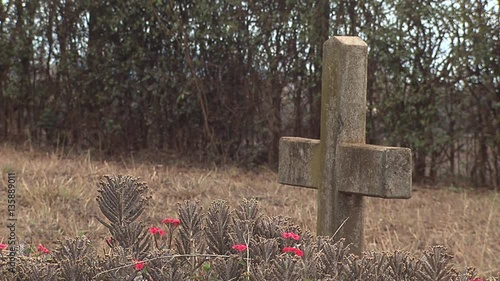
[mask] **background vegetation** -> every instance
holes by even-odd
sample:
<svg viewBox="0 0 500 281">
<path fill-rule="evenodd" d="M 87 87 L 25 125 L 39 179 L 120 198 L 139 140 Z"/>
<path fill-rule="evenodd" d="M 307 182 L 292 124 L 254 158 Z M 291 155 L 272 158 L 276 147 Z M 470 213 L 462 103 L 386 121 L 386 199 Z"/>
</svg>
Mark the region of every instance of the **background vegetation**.
<svg viewBox="0 0 500 281">
<path fill-rule="evenodd" d="M 61 144 L 84 148 L 95 147 L 111 153 L 149 148 L 174 150 L 210 159 L 232 160 L 246 163 L 277 162 L 278 139 L 283 135 L 319 137 L 319 104 L 322 44 L 331 35 L 358 35 L 369 44 L 368 117 L 368 139 L 369 143 L 407 146 L 413 148 L 416 179 L 467 178 L 476 186 L 498 186 L 500 182 L 500 3 L 486 0 L 428 1 L 282 0 L 278 1 L 138 0 L 121 1 L 117 0 L 3 0 L 0 4 L 0 136 L 7 139 L 24 139 L 30 143 Z"/>
</svg>

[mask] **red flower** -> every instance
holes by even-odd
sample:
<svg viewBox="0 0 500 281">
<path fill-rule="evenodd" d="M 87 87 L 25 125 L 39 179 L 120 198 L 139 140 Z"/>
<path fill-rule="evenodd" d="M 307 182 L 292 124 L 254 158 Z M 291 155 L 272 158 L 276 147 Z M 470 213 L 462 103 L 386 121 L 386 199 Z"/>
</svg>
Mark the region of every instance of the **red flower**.
<svg viewBox="0 0 500 281">
<path fill-rule="evenodd" d="M 150 233 L 154 235 L 155 234 L 158 232 L 158 228 L 154 227 L 151 227 L 149 230 Z"/>
<path fill-rule="evenodd" d="M 42 253 L 49 254 L 50 251 L 42 245 L 40 244 L 38 244 L 37 249 L 38 252 Z"/>
<path fill-rule="evenodd" d="M 138 271 L 144 270 L 143 269 L 145 265 L 145 262 L 144 261 L 136 260 L 134 258 L 133 262 L 134 260 L 134 269 L 136 269 Z"/>
<path fill-rule="evenodd" d="M 296 249 L 295 254 L 300 257 L 302 257 L 304 254 L 302 250 L 298 249 Z"/>
<path fill-rule="evenodd" d="M 7 249 L 7 244 L 1 243 L 0 244 L 0 250 L 4 250 Z"/>
<path fill-rule="evenodd" d="M 284 247 L 283 249 L 283 253 L 291 252 L 300 257 L 302 257 L 304 253 L 303 252 L 303 251 L 297 248 L 293 247 Z"/>
<path fill-rule="evenodd" d="M 155 227 L 151 227 L 149 230 L 150 233 L 154 235 L 156 234 L 160 234 L 158 235 L 163 236 L 165 233 L 165 231 L 159 228 Z"/>
<path fill-rule="evenodd" d="M 162 220 L 162 223 L 165 224 L 169 224 L 174 226 L 175 227 L 179 225 L 181 224 L 179 223 L 181 223 L 179 219 L 167 218 L 166 218 Z"/>
<path fill-rule="evenodd" d="M 292 232 L 286 233 L 288 232 L 284 232 L 283 234 L 282 232 L 282 237 L 286 239 L 292 239 L 296 241 L 297 241 L 301 238 L 300 237 L 299 235 Z"/>
<path fill-rule="evenodd" d="M 233 249 L 239 252 L 245 251 L 247 248 L 248 247 L 244 244 L 235 244 L 237 245 L 233 245 L 232 248 Z"/>
</svg>

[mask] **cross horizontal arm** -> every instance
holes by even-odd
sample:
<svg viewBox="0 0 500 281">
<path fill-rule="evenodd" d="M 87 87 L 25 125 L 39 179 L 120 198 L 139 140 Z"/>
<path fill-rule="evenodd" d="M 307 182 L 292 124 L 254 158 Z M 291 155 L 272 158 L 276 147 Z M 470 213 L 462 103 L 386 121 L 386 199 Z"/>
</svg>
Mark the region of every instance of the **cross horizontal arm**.
<svg viewBox="0 0 500 281">
<path fill-rule="evenodd" d="M 337 178 L 338 182 L 339 191 L 349 193 L 359 194 L 372 197 L 391 198 L 411 198 L 411 192 L 412 177 L 411 172 L 411 152 L 410 148 L 389 147 L 363 144 L 341 144 L 338 151 L 339 162 Z"/>
<path fill-rule="evenodd" d="M 279 150 L 279 182 L 283 184 L 307 187 L 312 188 L 318 188 L 319 184 L 321 169 L 319 166 L 320 162 L 320 141 L 318 140 L 295 137 L 283 137 L 280 139 Z"/>
<path fill-rule="evenodd" d="M 411 198 L 411 150 L 407 148 L 389 147 L 364 144 L 341 144 L 338 150 L 338 171 L 335 176 L 338 183 L 338 190 L 342 192 L 357 194 L 373 197 L 390 198 Z M 320 140 L 291 137 L 284 137 L 280 139 L 279 170 L 279 182 L 283 184 L 306 187 L 317 189 L 320 184 L 320 170 L 318 166 L 320 162 Z"/>
</svg>

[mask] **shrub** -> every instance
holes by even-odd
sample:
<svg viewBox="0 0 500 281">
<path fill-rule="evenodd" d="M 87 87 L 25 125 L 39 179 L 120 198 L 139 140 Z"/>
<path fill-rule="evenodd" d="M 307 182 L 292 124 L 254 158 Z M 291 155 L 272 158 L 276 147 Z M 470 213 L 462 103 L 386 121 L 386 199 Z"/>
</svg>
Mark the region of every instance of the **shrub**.
<svg viewBox="0 0 500 281">
<path fill-rule="evenodd" d="M 36 252 L 19 256 L 16 263 L 15 273 L 10 272 L 4 256 L 1 266 L 2 275 L 17 280 L 249 280 L 412 280 L 452 280 L 461 281 L 478 280 L 474 268 L 458 271 L 452 267 L 452 256 L 447 253 L 445 247 L 437 246 L 428 250 L 419 258 L 414 258 L 403 252 L 383 253 L 368 252 L 361 257 L 350 254 L 349 247 L 342 239 L 335 241 L 330 237 L 315 237 L 308 231 L 304 231 L 285 217 L 268 217 L 259 213 L 258 201 L 244 199 L 233 211 L 224 200 L 215 200 L 205 214 L 198 202 L 188 201 L 179 204 L 177 218 L 166 218 L 161 222 L 165 225 L 148 227 L 138 221 L 148 200 L 146 184 L 128 176 L 107 176 L 100 184 L 97 201 L 103 217 L 98 220 L 108 228 L 111 236 L 105 240 L 110 249 L 102 255 L 98 254 L 90 240 L 85 236 L 60 242 L 53 252 L 39 244 Z"/>
</svg>

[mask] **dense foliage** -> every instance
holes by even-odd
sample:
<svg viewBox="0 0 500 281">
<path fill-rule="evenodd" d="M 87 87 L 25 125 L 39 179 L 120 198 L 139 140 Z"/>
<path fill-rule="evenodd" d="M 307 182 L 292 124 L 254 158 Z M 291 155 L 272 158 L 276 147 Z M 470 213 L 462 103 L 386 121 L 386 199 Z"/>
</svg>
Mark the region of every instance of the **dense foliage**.
<svg viewBox="0 0 500 281">
<path fill-rule="evenodd" d="M 372 143 L 409 146 L 414 150 L 415 177 L 435 179 L 441 176 L 466 176 L 479 186 L 500 184 L 500 4 L 488 0 L 427 1 L 392 0 L 388 1 L 325 1 L 282 0 L 278 1 L 134 0 L 75 1 L 71 0 L 4 0 L 0 5 L 0 136 L 18 139 L 22 136 L 32 143 L 64 144 L 84 148 L 93 147 L 112 152 L 147 148 L 174 149 L 180 152 L 253 163 L 263 162 L 276 163 L 279 137 L 285 135 L 319 137 L 319 106 L 322 44 L 330 35 L 358 35 L 369 44 L 368 117 L 368 141 Z"/>
<path fill-rule="evenodd" d="M 53 251 L 40 244 L 34 249 L 22 245 L 16 259 L 12 260 L 9 255 L 2 256 L 0 250 L 0 274 L 11 280 L 210 280 L 239 280 L 254 281 L 265 280 L 280 281 L 311 280 L 438 281 L 481 281 L 473 268 L 457 270 L 453 265 L 453 257 L 441 246 L 432 247 L 419 258 L 414 258 L 403 252 L 385 253 L 371 252 L 358 256 L 349 253 L 349 247 L 343 240 L 332 237 L 314 237 L 309 231 L 303 231 L 288 218 L 280 216 L 270 218 L 259 213 L 258 201 L 244 199 L 236 209 L 231 209 L 225 200 L 215 200 L 205 214 L 198 202 L 188 201 L 179 204 L 177 218 L 167 218 L 162 221 L 163 226 L 147 228 L 139 219 L 149 198 L 147 185 L 130 176 L 108 176 L 100 183 L 99 195 L 97 199 L 103 218 L 98 218 L 109 230 L 111 236 L 105 239 L 108 247 L 102 255 L 96 248 L 97 241 L 92 241 L 86 236 L 59 242 L 59 246 Z M 498 281 L 493 276 L 487 281 Z"/>
</svg>

